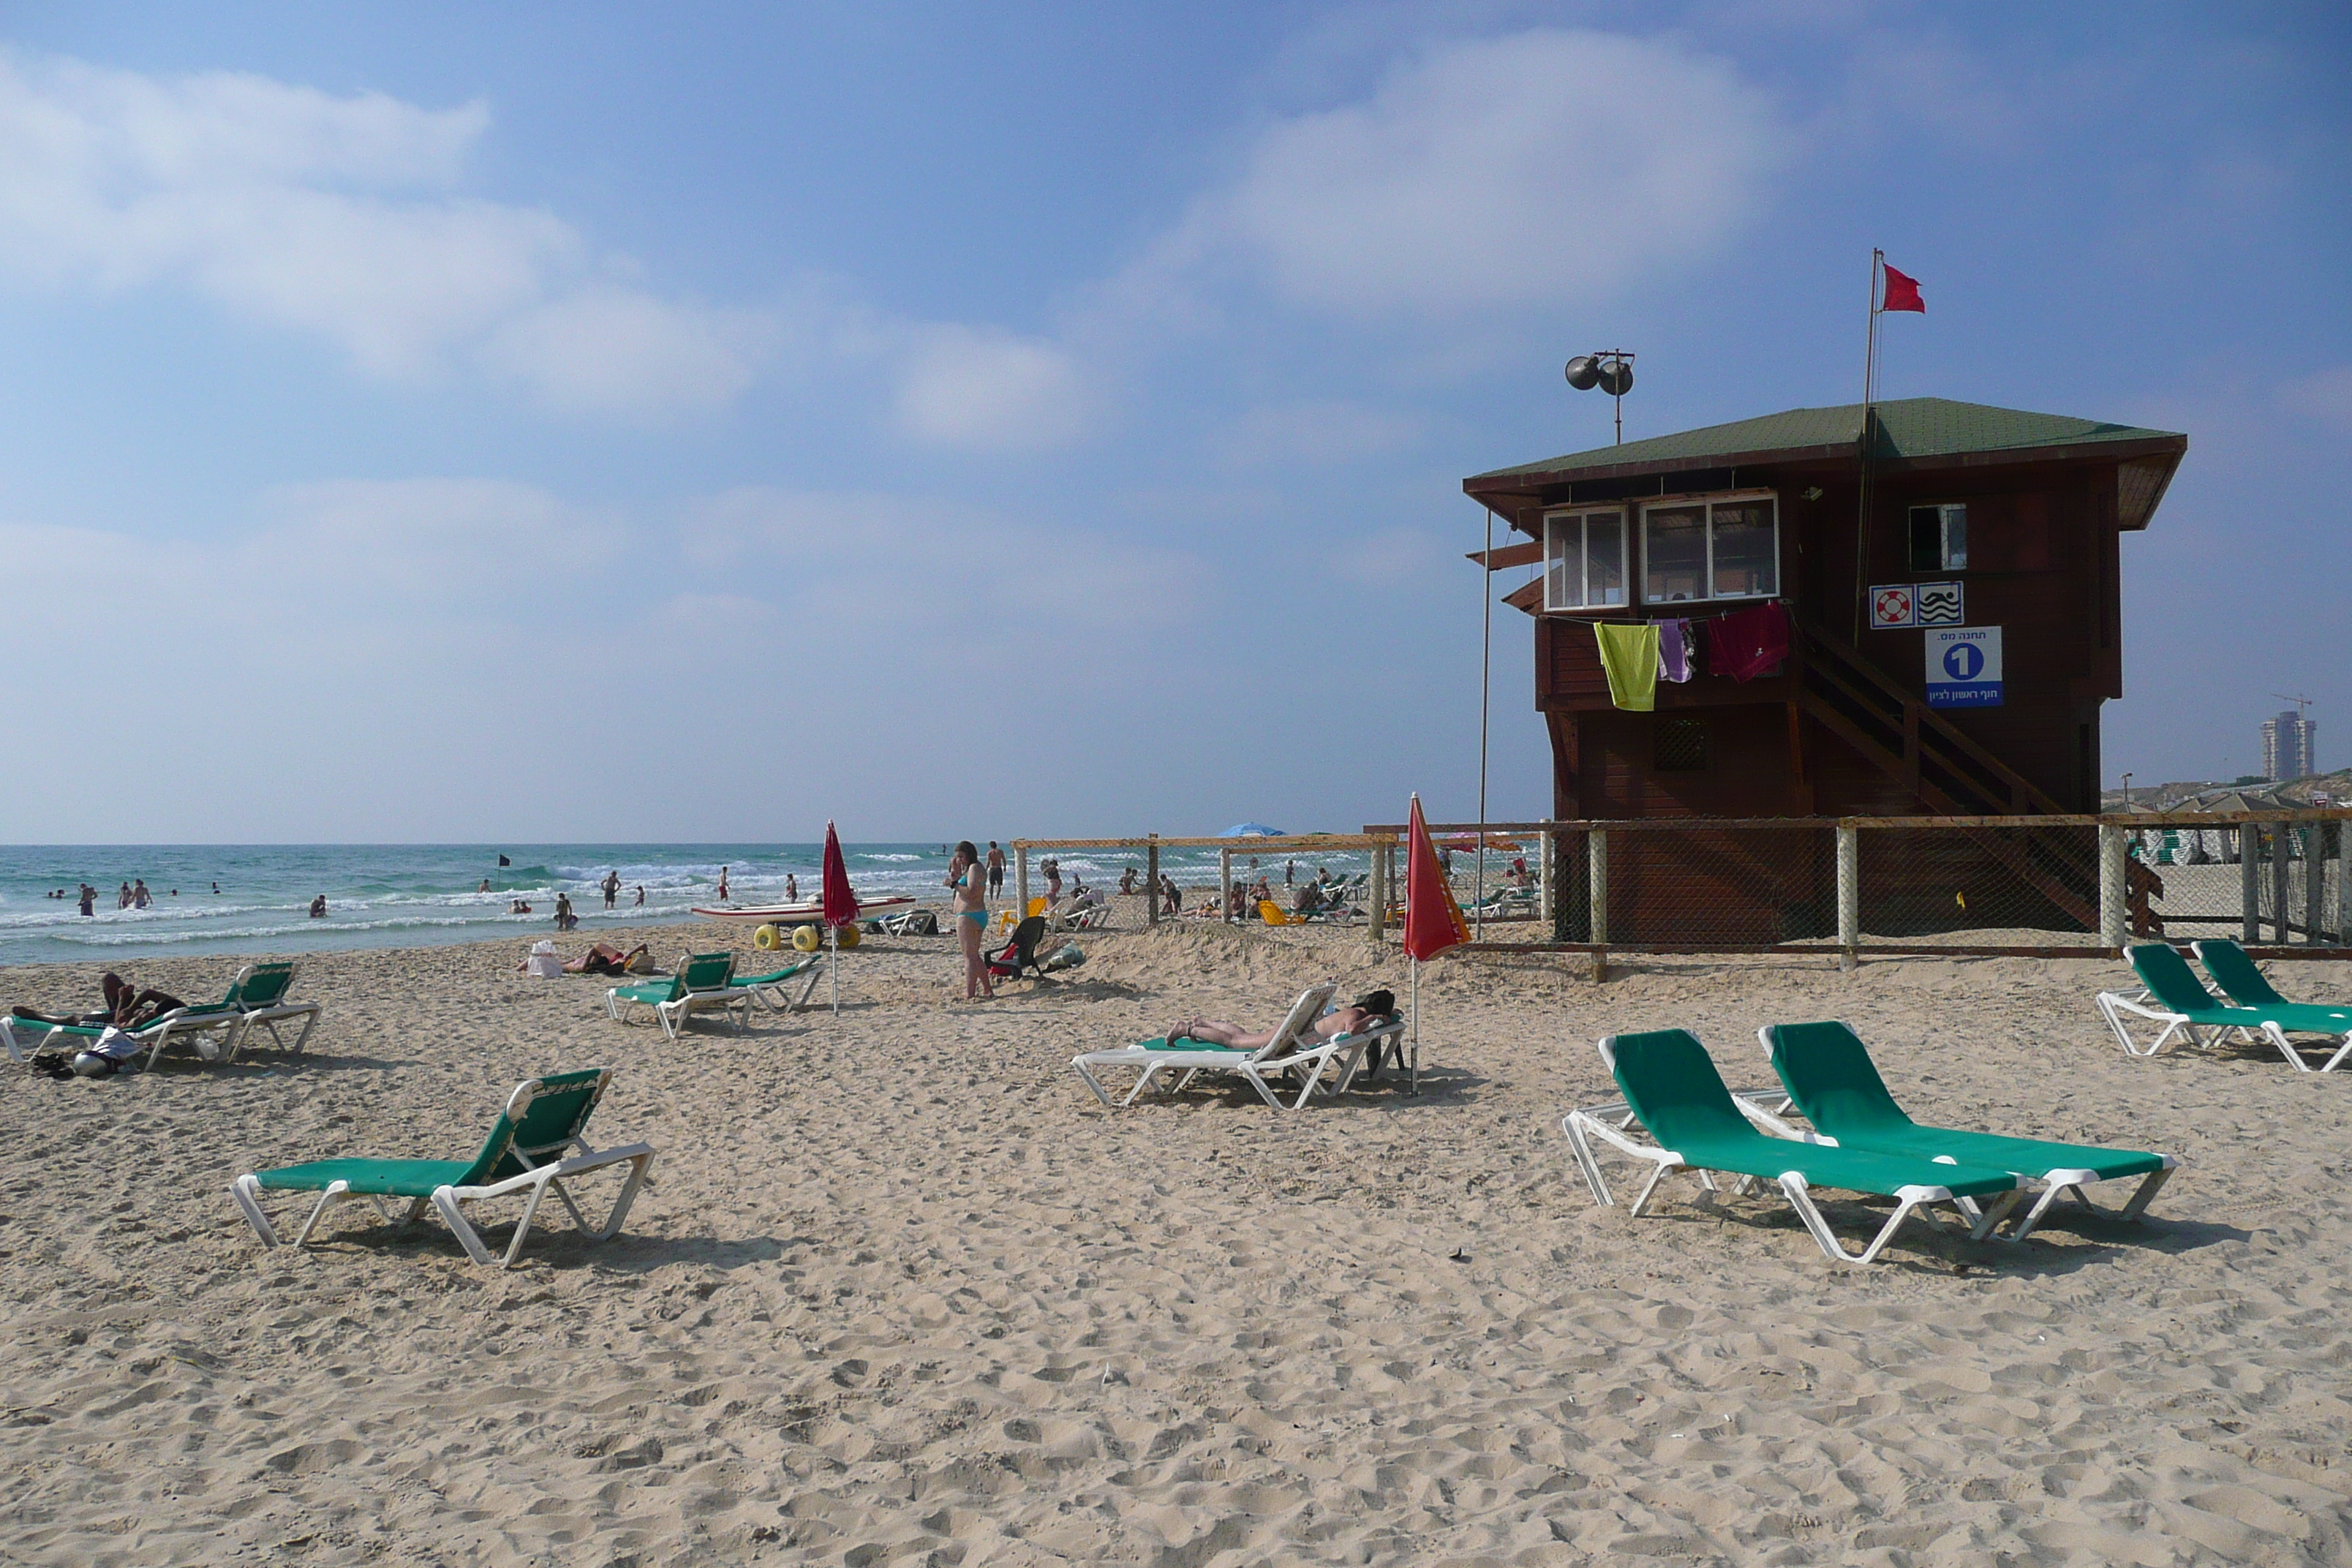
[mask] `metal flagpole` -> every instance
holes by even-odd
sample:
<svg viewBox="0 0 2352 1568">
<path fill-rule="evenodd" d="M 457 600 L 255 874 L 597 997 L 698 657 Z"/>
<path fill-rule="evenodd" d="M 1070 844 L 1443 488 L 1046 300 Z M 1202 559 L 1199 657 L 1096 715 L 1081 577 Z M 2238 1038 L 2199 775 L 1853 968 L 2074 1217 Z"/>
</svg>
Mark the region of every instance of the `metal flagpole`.
<svg viewBox="0 0 2352 1568">
<path fill-rule="evenodd" d="M 1487 795 L 1488 721 L 1490 692 L 1493 527 L 1494 510 L 1482 503 L 1486 531 L 1485 555 L 1482 559 L 1482 643 L 1481 715 L 1479 752 L 1478 827 L 1474 874 L 1479 940 L 1483 940 L 1484 898 L 1484 863 Z"/>
<path fill-rule="evenodd" d="M 1864 395 L 1859 460 L 1855 601 L 1853 641 L 1860 648 L 1869 591 L 1867 555 L 1869 523 L 1871 459 L 1874 444 L 1874 380 L 1876 328 L 1880 314 L 1882 249 L 1874 248 L 1868 293 Z"/>
</svg>

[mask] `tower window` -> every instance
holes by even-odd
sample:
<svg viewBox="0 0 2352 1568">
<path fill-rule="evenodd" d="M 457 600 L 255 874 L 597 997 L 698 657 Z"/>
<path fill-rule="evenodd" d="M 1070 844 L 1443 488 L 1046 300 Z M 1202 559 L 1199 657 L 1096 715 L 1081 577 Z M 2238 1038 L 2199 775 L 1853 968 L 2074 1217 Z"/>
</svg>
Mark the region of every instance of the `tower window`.
<svg viewBox="0 0 2352 1568">
<path fill-rule="evenodd" d="M 1967 508 L 1960 504 L 1941 504 L 1909 508 L 1909 567 L 1915 573 L 1966 570 L 1969 564 Z"/>
</svg>

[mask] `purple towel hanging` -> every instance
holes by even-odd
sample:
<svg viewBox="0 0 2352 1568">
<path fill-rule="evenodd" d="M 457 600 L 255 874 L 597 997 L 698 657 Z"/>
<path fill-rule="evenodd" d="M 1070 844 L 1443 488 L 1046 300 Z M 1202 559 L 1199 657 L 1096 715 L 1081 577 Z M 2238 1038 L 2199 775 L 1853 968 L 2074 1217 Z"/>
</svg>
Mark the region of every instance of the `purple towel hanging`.
<svg viewBox="0 0 2352 1568">
<path fill-rule="evenodd" d="M 1693 668 L 1688 620 L 1671 619 L 1659 623 L 1660 639 L 1659 670 L 1661 679 L 1676 683 L 1687 682 L 1692 677 Z"/>
</svg>

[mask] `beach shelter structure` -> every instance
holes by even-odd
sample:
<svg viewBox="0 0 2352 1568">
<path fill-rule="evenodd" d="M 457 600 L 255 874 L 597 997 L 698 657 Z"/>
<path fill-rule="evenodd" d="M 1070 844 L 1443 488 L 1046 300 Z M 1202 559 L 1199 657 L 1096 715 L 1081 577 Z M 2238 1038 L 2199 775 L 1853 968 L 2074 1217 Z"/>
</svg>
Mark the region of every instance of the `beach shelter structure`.
<svg viewBox="0 0 2352 1568">
<path fill-rule="evenodd" d="M 1223 830 L 1218 837 L 1277 837 L 1285 836 L 1280 829 L 1254 822 L 1244 822 Z"/>
<path fill-rule="evenodd" d="M 2102 702 L 2121 694 L 2121 539 L 2147 528 L 2188 446 L 2183 434 L 1928 397 L 1789 411 L 1481 472 L 1463 483 L 1517 539 L 1474 557 L 1489 570 L 1532 569 L 1531 579 L 1503 600 L 1535 619 L 1534 699 L 1552 741 L 1554 816 L 1564 819 L 2051 814 L 2097 810 Z M 1654 835 L 1609 861 L 1608 899 L 1616 931 L 1672 923 L 1682 941 L 1772 942 L 1829 934 L 1834 929 L 1832 872 L 1821 853 L 1768 855 L 1732 837 Z M 1879 830 L 1864 836 L 1884 862 L 1874 930 L 1924 932 L 1956 921 L 1955 891 L 2032 889 L 2018 923 L 2095 928 L 2095 886 L 2070 866 L 2008 864 L 1982 844 Z M 1567 938 L 1580 941 L 1574 896 L 1563 900 Z"/>
</svg>

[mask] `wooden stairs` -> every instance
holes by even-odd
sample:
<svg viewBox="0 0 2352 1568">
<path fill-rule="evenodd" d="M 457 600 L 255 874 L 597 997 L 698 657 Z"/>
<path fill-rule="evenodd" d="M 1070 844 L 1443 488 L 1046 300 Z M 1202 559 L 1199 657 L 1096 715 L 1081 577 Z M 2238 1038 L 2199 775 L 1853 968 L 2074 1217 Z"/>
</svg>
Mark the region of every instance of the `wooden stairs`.
<svg viewBox="0 0 2352 1568">
<path fill-rule="evenodd" d="M 1902 786 L 1935 816 L 2013 816 L 2065 815 L 2065 807 L 1973 741 L 1860 656 L 1852 646 L 1817 625 L 1801 627 L 1800 709 Z M 2029 835 L 1988 834 L 1982 841 L 1990 853 L 2071 918 L 2095 931 L 2098 922 L 2091 888 L 2078 885 L 2055 858 L 2038 852 Z"/>
</svg>

